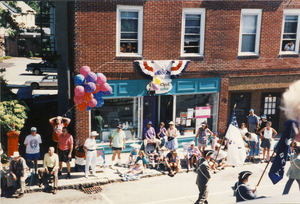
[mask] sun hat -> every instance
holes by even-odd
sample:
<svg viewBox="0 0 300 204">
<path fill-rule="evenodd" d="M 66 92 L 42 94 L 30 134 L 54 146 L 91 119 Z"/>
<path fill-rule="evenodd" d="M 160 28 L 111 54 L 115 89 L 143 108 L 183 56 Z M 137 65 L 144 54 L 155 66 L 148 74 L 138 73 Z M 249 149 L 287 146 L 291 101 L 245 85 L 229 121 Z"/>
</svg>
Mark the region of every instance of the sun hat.
<svg viewBox="0 0 300 204">
<path fill-rule="evenodd" d="M 171 122 L 170 120 L 169 125 L 174 125 L 175 124 L 172 120 Z"/>
<path fill-rule="evenodd" d="M 19 157 L 20 157 L 20 155 L 18 151 L 14 151 L 13 155 L 11 156 L 12 158 Z"/>
<path fill-rule="evenodd" d="M 35 127 L 31 127 L 31 132 L 33 132 L 37 131 L 37 128 Z"/>
<path fill-rule="evenodd" d="M 96 136 L 100 135 L 96 132 L 98 131 L 92 131 L 90 135 L 90 137 Z"/>
</svg>

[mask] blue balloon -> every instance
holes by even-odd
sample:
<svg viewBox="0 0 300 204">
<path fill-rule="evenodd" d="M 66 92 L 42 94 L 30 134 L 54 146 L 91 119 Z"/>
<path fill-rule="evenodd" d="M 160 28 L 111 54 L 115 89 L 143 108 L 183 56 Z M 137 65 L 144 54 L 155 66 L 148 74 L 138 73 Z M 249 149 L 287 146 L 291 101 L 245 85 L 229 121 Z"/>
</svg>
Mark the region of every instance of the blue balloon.
<svg viewBox="0 0 300 204">
<path fill-rule="evenodd" d="M 101 99 L 97 100 L 97 104 L 96 107 L 100 107 L 103 106 L 104 102 L 104 99 L 103 98 L 99 98 Z"/>
<path fill-rule="evenodd" d="M 103 94 L 104 93 L 99 91 L 98 93 L 94 94 L 93 94 L 95 99 L 98 101 L 98 100 L 102 98 Z"/>
<path fill-rule="evenodd" d="M 85 82 L 85 77 L 83 75 L 79 74 L 77 74 L 74 79 L 75 84 L 79 85 L 83 85 Z"/>
<path fill-rule="evenodd" d="M 87 111 L 88 111 L 92 109 L 91 107 L 87 106 L 86 112 Z"/>
</svg>

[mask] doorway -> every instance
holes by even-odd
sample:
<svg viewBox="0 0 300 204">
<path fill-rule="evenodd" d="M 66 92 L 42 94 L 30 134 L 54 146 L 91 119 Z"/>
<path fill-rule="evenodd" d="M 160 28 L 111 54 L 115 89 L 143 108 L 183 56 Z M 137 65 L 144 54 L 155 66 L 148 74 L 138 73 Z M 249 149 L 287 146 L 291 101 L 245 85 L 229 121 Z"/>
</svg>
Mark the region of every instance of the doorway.
<svg viewBox="0 0 300 204">
<path fill-rule="evenodd" d="M 155 127 L 156 127 L 156 121 L 157 104 L 156 97 L 154 96 L 146 96 L 144 97 L 143 110 L 143 128 L 147 127 L 147 123 L 150 121 L 152 122 L 152 126 Z"/>
<path fill-rule="evenodd" d="M 281 93 L 262 93 L 261 98 L 261 115 L 265 115 L 267 116 L 267 120 L 272 122 L 272 127 L 276 130 L 278 130 L 279 121 L 279 117 L 281 100 Z"/>
<path fill-rule="evenodd" d="M 232 113 L 234 105 L 236 104 L 235 112 L 237 121 L 240 127 L 241 122 L 242 123 L 246 123 L 247 125 L 247 117 L 249 113 L 251 98 L 251 93 L 232 93 L 231 96 L 231 102 L 230 113 Z"/>
</svg>

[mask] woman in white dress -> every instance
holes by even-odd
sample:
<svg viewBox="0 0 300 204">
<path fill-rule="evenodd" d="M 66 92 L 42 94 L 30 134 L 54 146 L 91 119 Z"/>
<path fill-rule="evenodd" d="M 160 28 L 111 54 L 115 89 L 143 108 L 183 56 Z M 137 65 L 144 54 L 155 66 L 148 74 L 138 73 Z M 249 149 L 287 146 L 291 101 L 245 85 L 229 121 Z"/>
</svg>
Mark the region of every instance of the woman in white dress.
<svg viewBox="0 0 300 204">
<path fill-rule="evenodd" d="M 179 132 L 175 126 L 175 125 L 173 121 L 172 120 L 169 124 L 169 129 L 167 131 L 168 140 L 166 146 L 167 148 L 171 150 L 173 149 L 177 149 L 178 147 L 177 136 L 179 136 Z"/>
</svg>

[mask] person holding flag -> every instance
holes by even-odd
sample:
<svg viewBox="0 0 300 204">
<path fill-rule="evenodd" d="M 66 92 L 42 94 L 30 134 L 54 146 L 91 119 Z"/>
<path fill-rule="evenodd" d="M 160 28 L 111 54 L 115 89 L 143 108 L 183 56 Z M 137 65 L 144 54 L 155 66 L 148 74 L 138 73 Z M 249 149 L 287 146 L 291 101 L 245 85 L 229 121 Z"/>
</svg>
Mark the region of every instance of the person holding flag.
<svg viewBox="0 0 300 204">
<path fill-rule="evenodd" d="M 235 114 L 235 110 L 233 109 L 225 135 L 225 136 L 228 140 L 228 146 L 227 161 L 229 165 L 237 166 L 238 167 L 243 165 L 246 158 L 246 151 L 243 139 L 242 139 L 240 131 L 238 127 L 238 125 Z"/>
<path fill-rule="evenodd" d="M 287 173 L 287 175 L 289 178 L 289 179 L 286 184 L 283 192 L 283 196 L 284 194 L 288 194 L 292 184 L 293 184 L 294 180 L 296 180 L 299 186 L 299 190 L 300 188 L 300 147 L 295 147 L 295 150 L 293 155 L 292 153 L 291 160 L 291 164 L 289 169 Z"/>
</svg>

